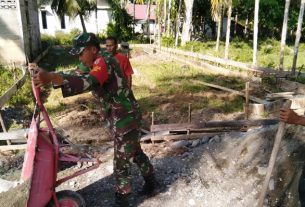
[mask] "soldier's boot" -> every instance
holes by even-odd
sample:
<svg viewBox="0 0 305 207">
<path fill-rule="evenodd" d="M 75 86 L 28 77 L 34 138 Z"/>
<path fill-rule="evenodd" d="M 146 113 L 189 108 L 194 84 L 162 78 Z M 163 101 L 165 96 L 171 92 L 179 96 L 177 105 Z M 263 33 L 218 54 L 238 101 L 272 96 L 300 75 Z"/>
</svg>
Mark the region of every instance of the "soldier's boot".
<svg viewBox="0 0 305 207">
<path fill-rule="evenodd" d="M 146 196 L 153 196 L 157 184 L 154 173 L 150 174 L 152 175 L 146 176 L 144 178 L 145 183 L 144 185 L 141 192 L 140 193 L 141 195 Z"/>
<path fill-rule="evenodd" d="M 129 195 L 131 194 L 125 194 L 117 193 L 116 191 L 115 196 L 115 207 L 132 207 L 132 206 L 129 201 Z"/>
</svg>

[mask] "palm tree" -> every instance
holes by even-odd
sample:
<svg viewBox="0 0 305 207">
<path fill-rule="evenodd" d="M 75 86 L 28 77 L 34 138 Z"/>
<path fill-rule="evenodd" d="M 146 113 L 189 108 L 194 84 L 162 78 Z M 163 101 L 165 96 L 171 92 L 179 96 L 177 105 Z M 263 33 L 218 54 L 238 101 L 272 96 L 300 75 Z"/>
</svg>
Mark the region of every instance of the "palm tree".
<svg viewBox="0 0 305 207">
<path fill-rule="evenodd" d="M 287 33 L 287 29 L 288 17 L 290 4 L 290 0 L 285 0 L 285 8 L 283 24 L 282 31 L 281 42 L 280 57 L 280 61 L 279 70 L 283 71 L 284 57 L 284 53 L 286 42 Z"/>
<path fill-rule="evenodd" d="M 167 36 L 171 35 L 170 34 L 170 30 L 171 26 L 170 28 L 171 18 L 171 0 L 169 0 L 168 10 L 167 25 Z"/>
<path fill-rule="evenodd" d="M 167 0 L 163 0 L 163 7 L 164 5 L 163 9 L 164 9 L 163 15 L 164 19 L 163 20 L 164 28 L 164 32 L 166 32 L 166 26 L 167 12 Z"/>
<path fill-rule="evenodd" d="M 298 21 L 298 25 L 296 35 L 296 37 L 294 49 L 293 61 L 292 68 L 292 73 L 294 76 L 297 62 L 298 51 L 301 35 L 302 26 L 304 13 L 305 1 L 305 0 L 302 0 L 301 3 L 299 15 Z"/>
<path fill-rule="evenodd" d="M 60 17 L 62 17 L 66 14 L 67 15 L 72 19 L 77 17 L 78 16 L 80 17 L 81 25 L 82 23 L 83 32 L 86 32 L 86 26 L 85 28 L 84 18 L 88 17 L 90 13 L 90 11 L 95 10 L 97 5 L 97 0 L 52 0 L 51 7 Z"/>
<path fill-rule="evenodd" d="M 147 34 L 149 38 L 149 43 L 151 43 L 150 28 L 150 12 L 151 4 L 151 0 L 148 0 L 147 5 L 146 21 L 147 27 Z"/>
<path fill-rule="evenodd" d="M 253 42 L 253 63 L 252 61 L 253 66 L 256 66 L 257 62 L 257 50 L 258 34 L 258 25 L 259 9 L 259 1 L 261 0 L 255 0 L 255 7 L 254 24 L 254 30 L 253 39 L 254 37 Z"/>
<path fill-rule="evenodd" d="M 162 14 L 162 2 L 163 4 L 162 0 L 155 0 L 156 6 L 155 15 L 156 13 L 156 24 L 155 28 L 157 31 L 157 35 L 156 33 L 155 31 L 155 36 L 158 36 L 155 39 L 155 46 L 161 47 L 161 30 Z"/>
<path fill-rule="evenodd" d="M 227 14 L 227 26 L 226 35 L 225 52 L 225 59 L 228 59 L 229 53 L 230 36 L 231 21 L 232 9 L 232 0 L 226 0 L 227 5 L 228 9 Z"/>
<path fill-rule="evenodd" d="M 185 16 L 183 26 L 183 28 L 181 40 L 181 44 L 184 45 L 186 44 L 186 42 L 190 41 L 191 36 L 190 34 L 192 18 L 192 13 L 194 0 L 184 0 L 185 4 Z"/>
<path fill-rule="evenodd" d="M 178 46 L 179 32 L 180 34 L 179 27 L 180 19 L 180 15 L 182 4 L 182 0 L 179 0 L 179 4 L 177 13 L 176 22 L 176 31 L 175 44 L 176 48 Z"/>
<path fill-rule="evenodd" d="M 223 0 L 211 0 L 211 11 L 213 20 L 217 22 L 217 34 L 216 47 L 215 49 L 218 53 L 219 49 L 220 39 L 221 34 L 222 20 L 223 1 Z"/>
</svg>

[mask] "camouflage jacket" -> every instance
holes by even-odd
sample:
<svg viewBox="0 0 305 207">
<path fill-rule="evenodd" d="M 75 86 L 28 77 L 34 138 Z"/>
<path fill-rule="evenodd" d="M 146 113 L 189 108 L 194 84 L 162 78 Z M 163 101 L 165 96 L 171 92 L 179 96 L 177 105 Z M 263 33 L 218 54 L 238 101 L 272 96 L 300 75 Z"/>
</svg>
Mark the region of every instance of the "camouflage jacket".
<svg viewBox="0 0 305 207">
<path fill-rule="evenodd" d="M 134 129 L 139 128 L 141 123 L 141 114 L 139 106 L 132 91 L 128 86 L 120 67 L 116 60 L 108 53 L 104 53 L 96 59 L 89 73 L 90 74 L 83 74 L 79 75 L 63 73 L 60 73 L 64 79 L 64 84 L 61 86 L 64 97 L 80 94 L 85 92 L 92 91 L 93 95 L 98 99 L 101 105 L 104 117 L 108 120 L 111 129 L 115 136 L 123 135 Z"/>
</svg>

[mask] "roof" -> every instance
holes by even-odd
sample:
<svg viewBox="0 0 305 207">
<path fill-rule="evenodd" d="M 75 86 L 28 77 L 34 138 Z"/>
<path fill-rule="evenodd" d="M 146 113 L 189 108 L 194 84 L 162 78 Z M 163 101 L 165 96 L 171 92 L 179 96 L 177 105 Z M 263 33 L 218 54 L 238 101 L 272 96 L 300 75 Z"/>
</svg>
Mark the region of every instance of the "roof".
<svg viewBox="0 0 305 207">
<path fill-rule="evenodd" d="M 135 19 L 138 20 L 142 20 L 146 19 L 147 11 L 147 9 L 148 5 L 144 5 L 136 4 L 135 7 Z M 155 13 L 156 5 L 151 5 L 150 8 L 150 20 L 155 20 L 156 18 Z M 126 9 L 127 9 L 128 14 L 132 16 L 133 18 L 134 14 L 134 5 L 132 4 L 128 4 Z"/>
</svg>

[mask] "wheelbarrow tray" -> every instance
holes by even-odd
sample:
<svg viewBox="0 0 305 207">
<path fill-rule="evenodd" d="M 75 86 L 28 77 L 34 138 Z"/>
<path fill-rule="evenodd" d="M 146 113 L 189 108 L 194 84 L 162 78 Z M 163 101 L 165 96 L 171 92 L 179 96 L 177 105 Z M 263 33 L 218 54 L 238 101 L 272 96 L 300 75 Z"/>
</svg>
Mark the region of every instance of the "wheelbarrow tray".
<svg viewBox="0 0 305 207">
<path fill-rule="evenodd" d="M 28 135 L 27 146 L 21 176 L 21 180 L 26 181 L 30 180 L 30 187 L 28 199 L 26 206 L 33 207 L 44 207 L 51 199 L 54 191 L 56 178 L 55 153 L 54 145 L 52 145 L 50 138 L 51 134 L 45 129 L 39 129 L 35 117 L 32 120 L 30 129 Z"/>
</svg>

